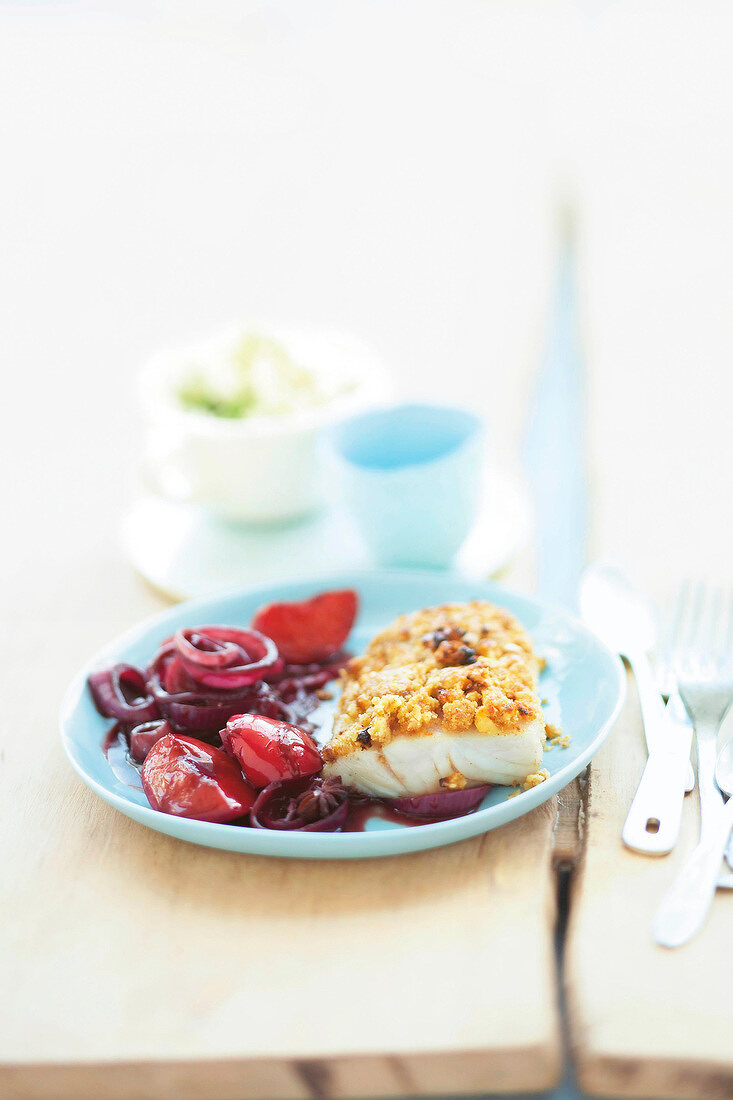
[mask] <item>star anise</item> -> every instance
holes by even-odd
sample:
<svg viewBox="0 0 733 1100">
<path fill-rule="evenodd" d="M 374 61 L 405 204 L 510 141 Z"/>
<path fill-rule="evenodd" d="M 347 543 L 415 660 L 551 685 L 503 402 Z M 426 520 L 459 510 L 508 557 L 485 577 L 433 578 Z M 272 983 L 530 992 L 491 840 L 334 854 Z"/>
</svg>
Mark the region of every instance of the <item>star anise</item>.
<svg viewBox="0 0 733 1100">
<path fill-rule="evenodd" d="M 327 817 L 339 807 L 347 796 L 346 790 L 338 777 L 328 777 L 324 779 L 314 779 L 308 788 L 290 801 L 286 815 L 286 820 L 290 821 L 297 818 L 310 823 Z"/>
</svg>

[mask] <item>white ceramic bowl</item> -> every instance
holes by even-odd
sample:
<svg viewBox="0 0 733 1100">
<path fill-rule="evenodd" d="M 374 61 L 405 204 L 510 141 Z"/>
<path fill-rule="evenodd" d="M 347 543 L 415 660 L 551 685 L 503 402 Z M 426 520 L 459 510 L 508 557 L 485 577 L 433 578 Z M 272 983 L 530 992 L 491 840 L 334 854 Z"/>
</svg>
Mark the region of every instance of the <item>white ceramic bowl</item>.
<svg viewBox="0 0 733 1100">
<path fill-rule="evenodd" d="M 148 487 L 165 498 L 202 507 L 224 518 L 257 523 L 285 521 L 310 513 L 323 502 L 326 487 L 319 440 L 322 432 L 346 417 L 390 400 L 391 387 L 383 365 L 365 346 L 348 334 L 324 330 L 305 331 L 252 323 L 230 328 L 212 341 L 155 355 L 141 371 L 139 393 L 146 424 L 144 475 Z M 197 362 L 213 359 L 238 338 L 251 331 L 270 337 L 283 344 L 296 362 L 313 371 L 328 391 L 340 382 L 353 382 L 353 387 L 314 407 L 276 416 L 255 415 L 234 420 L 183 408 L 176 392 Z"/>
</svg>

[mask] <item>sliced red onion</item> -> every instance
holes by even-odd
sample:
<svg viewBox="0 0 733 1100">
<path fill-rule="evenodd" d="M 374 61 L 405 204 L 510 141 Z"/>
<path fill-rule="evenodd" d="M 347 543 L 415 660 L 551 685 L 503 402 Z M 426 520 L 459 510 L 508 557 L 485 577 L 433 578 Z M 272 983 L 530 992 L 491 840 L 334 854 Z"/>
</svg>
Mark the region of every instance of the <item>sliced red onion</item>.
<svg viewBox="0 0 733 1100">
<path fill-rule="evenodd" d="M 341 654 L 325 665 L 285 665 L 271 640 L 252 630 L 213 626 L 187 629 L 165 639 L 146 672 L 124 663 L 91 675 L 88 682 L 99 713 L 123 722 L 129 735 L 136 726 L 166 720 L 175 733 L 190 733 L 218 744 L 218 734 L 232 715 L 250 712 L 291 723 L 311 732 L 307 717 L 319 704 L 316 691 L 336 675 L 347 658 Z M 135 738 L 135 756 L 141 759 L 150 746 L 144 739 L 148 731 Z M 217 687 L 203 681 L 220 676 L 226 680 L 225 686 Z"/>
<path fill-rule="evenodd" d="M 168 650 L 168 658 L 163 662 L 164 670 L 162 677 L 165 689 L 170 694 L 175 694 L 187 691 L 200 691 L 199 687 L 186 670 L 174 647 L 170 646 Z"/>
<path fill-rule="evenodd" d="M 348 654 L 343 653 L 337 655 L 325 663 L 298 664 L 284 663 L 278 672 L 268 673 L 265 679 L 274 684 L 295 683 L 302 686 L 307 686 L 317 682 L 317 686 L 322 686 L 325 682 L 338 676 L 340 669 L 344 667 L 350 658 Z"/>
<path fill-rule="evenodd" d="M 138 763 L 142 763 L 153 745 L 164 736 L 174 732 L 168 721 L 163 719 L 159 719 L 134 726 L 129 734 L 130 754 Z"/>
<path fill-rule="evenodd" d="M 136 724 L 153 720 L 159 716 L 157 704 L 146 684 L 146 677 L 140 670 L 129 664 L 117 664 L 108 669 L 102 670 L 91 674 L 87 680 L 97 709 L 104 716 Z"/>
<path fill-rule="evenodd" d="M 174 643 L 184 668 L 198 685 L 215 690 L 237 690 L 262 680 L 268 672 L 272 674 L 277 670 L 278 662 L 282 665 L 274 642 L 258 631 L 218 626 L 205 626 L 180 630 L 175 634 Z"/>
<path fill-rule="evenodd" d="M 209 730 L 220 730 L 233 715 L 248 712 L 257 712 L 292 722 L 291 710 L 266 683 L 260 682 L 249 685 L 242 689 L 226 691 L 200 687 L 179 664 L 178 652 L 171 646 L 164 646 L 156 656 L 150 668 L 148 686 L 161 715 L 168 719 L 175 730 L 182 732 Z M 171 686 L 178 689 L 171 692 Z"/>
<path fill-rule="evenodd" d="M 263 829 L 297 831 L 336 831 L 344 825 L 348 816 L 349 802 L 348 791 L 337 778 L 317 778 L 272 783 L 260 792 L 251 810 L 250 821 L 253 827 Z"/>
<path fill-rule="evenodd" d="M 240 661 L 243 654 L 243 647 L 232 642 L 218 639 L 214 628 L 188 628 L 179 630 L 175 636 L 175 643 L 182 656 L 187 657 L 196 667 L 214 669 L 231 666 Z M 250 654 L 244 654 L 248 659 Z"/>
<path fill-rule="evenodd" d="M 492 786 L 483 784 L 482 786 L 460 790 L 448 790 L 421 796 L 387 800 L 388 804 L 397 812 L 411 817 L 436 818 L 459 816 L 476 809 Z"/>
</svg>

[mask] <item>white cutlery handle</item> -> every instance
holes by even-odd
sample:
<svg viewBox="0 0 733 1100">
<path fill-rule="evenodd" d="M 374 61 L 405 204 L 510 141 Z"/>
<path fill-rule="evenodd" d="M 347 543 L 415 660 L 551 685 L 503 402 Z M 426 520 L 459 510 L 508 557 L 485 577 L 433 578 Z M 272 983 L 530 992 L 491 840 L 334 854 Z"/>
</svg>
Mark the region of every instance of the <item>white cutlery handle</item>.
<svg viewBox="0 0 733 1100">
<path fill-rule="evenodd" d="M 629 653 L 627 657 L 635 678 L 643 722 L 645 739 L 649 756 L 659 746 L 663 735 L 662 730 L 665 720 L 664 705 L 655 683 L 649 659 L 644 652 L 638 653 Z"/>
<path fill-rule="evenodd" d="M 635 678 L 639 699 L 648 754 L 651 755 L 654 750 L 665 745 L 665 728 L 668 717 L 657 687 L 648 657 L 645 652 L 626 654 Z M 694 790 L 695 778 L 691 762 L 688 760 L 686 767 L 685 792 Z"/>
<path fill-rule="evenodd" d="M 689 761 L 679 755 L 671 754 L 656 748 L 649 756 L 622 831 L 622 838 L 627 847 L 643 853 L 661 855 L 670 852 L 676 844 L 679 836 Z"/>
<path fill-rule="evenodd" d="M 715 779 L 715 770 L 717 758 L 717 740 L 721 721 L 698 720 L 695 725 L 698 768 L 698 786 L 700 802 L 700 840 L 705 841 L 710 833 L 717 833 L 717 826 L 723 806 L 723 798 Z"/>
<path fill-rule="evenodd" d="M 661 904 L 653 925 L 653 937 L 661 946 L 676 947 L 685 943 L 703 926 L 715 893 L 723 855 L 733 823 L 733 798 L 726 805 L 714 828 L 710 827 L 708 839 L 698 845 L 688 858 Z"/>
<path fill-rule="evenodd" d="M 689 793 L 693 791 L 695 786 L 695 773 L 691 761 L 688 759 L 686 767 L 686 774 L 685 793 Z"/>
</svg>

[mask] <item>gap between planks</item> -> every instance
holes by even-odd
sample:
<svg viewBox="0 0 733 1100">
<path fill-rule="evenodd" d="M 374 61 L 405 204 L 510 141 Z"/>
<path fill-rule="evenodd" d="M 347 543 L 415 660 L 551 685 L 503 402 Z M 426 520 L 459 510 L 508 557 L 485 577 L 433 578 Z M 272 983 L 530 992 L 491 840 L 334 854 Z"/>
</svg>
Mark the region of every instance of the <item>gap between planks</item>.
<svg viewBox="0 0 733 1100">
<path fill-rule="evenodd" d="M 556 816 L 553 834 L 553 844 L 552 848 L 553 866 L 556 872 L 572 872 L 578 864 L 582 857 L 585 834 L 584 826 L 585 818 L 584 803 L 588 772 L 587 767 L 583 773 L 558 793 L 556 801 Z"/>
</svg>

